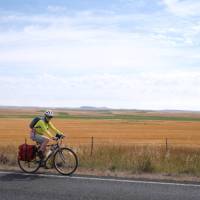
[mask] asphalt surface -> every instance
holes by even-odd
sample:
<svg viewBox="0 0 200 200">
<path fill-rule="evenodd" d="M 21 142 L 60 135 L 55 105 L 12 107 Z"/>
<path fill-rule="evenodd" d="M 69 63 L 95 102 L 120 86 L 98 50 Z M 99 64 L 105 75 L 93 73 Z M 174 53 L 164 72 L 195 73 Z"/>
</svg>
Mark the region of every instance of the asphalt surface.
<svg viewBox="0 0 200 200">
<path fill-rule="evenodd" d="M 107 178 L 79 176 L 66 177 L 55 175 L 30 175 L 18 173 L 4 172 L 0 172 L 0 200 L 70 200 L 121 200 L 123 199 L 132 200 L 200 200 L 200 185 L 196 184 L 169 183 L 159 182 L 155 182 L 121 179 Z"/>
</svg>

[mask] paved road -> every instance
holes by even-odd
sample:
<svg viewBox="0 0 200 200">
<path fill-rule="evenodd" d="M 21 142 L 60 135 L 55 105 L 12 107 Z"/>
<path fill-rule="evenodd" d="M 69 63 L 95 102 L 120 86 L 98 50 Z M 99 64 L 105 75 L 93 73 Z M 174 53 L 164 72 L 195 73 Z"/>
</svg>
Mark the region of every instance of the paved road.
<svg viewBox="0 0 200 200">
<path fill-rule="evenodd" d="M 200 185 L 190 184 L 168 183 L 150 182 L 133 180 L 117 179 L 106 178 L 84 177 L 80 177 L 76 176 L 72 177 L 63 177 L 55 175 L 29 175 L 17 173 L 0 172 L 0 200 L 61 200 L 121 200 L 125 199 L 132 200 L 200 200 Z"/>
</svg>

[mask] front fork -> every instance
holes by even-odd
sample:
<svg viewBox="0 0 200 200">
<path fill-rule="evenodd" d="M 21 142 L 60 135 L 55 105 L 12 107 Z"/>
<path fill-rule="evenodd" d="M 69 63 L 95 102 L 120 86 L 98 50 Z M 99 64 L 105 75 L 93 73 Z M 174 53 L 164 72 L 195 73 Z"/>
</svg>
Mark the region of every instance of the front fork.
<svg viewBox="0 0 200 200">
<path fill-rule="evenodd" d="M 63 162 L 65 163 L 64 155 L 63 154 L 61 149 L 59 149 L 58 152 Z"/>
</svg>

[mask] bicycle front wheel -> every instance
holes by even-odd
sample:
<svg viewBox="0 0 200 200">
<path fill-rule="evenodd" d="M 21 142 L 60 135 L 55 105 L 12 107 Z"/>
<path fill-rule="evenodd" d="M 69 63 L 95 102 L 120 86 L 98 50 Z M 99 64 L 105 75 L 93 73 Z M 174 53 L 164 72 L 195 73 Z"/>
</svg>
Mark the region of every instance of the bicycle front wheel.
<svg viewBox="0 0 200 200">
<path fill-rule="evenodd" d="M 54 165 L 57 171 L 62 174 L 65 175 L 72 175 L 70 174 L 74 173 L 78 166 L 78 160 L 77 156 L 71 149 L 67 148 L 61 148 L 55 153 L 54 158 Z"/>
</svg>

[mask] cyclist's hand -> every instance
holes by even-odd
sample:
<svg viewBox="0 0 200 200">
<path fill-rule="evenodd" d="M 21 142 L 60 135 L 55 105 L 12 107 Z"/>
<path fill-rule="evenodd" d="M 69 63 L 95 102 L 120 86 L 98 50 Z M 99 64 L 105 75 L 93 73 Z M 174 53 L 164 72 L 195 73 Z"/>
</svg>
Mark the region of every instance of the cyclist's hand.
<svg viewBox="0 0 200 200">
<path fill-rule="evenodd" d="M 65 137 L 63 134 L 57 133 L 55 137 L 59 139 L 61 139 Z"/>
</svg>

